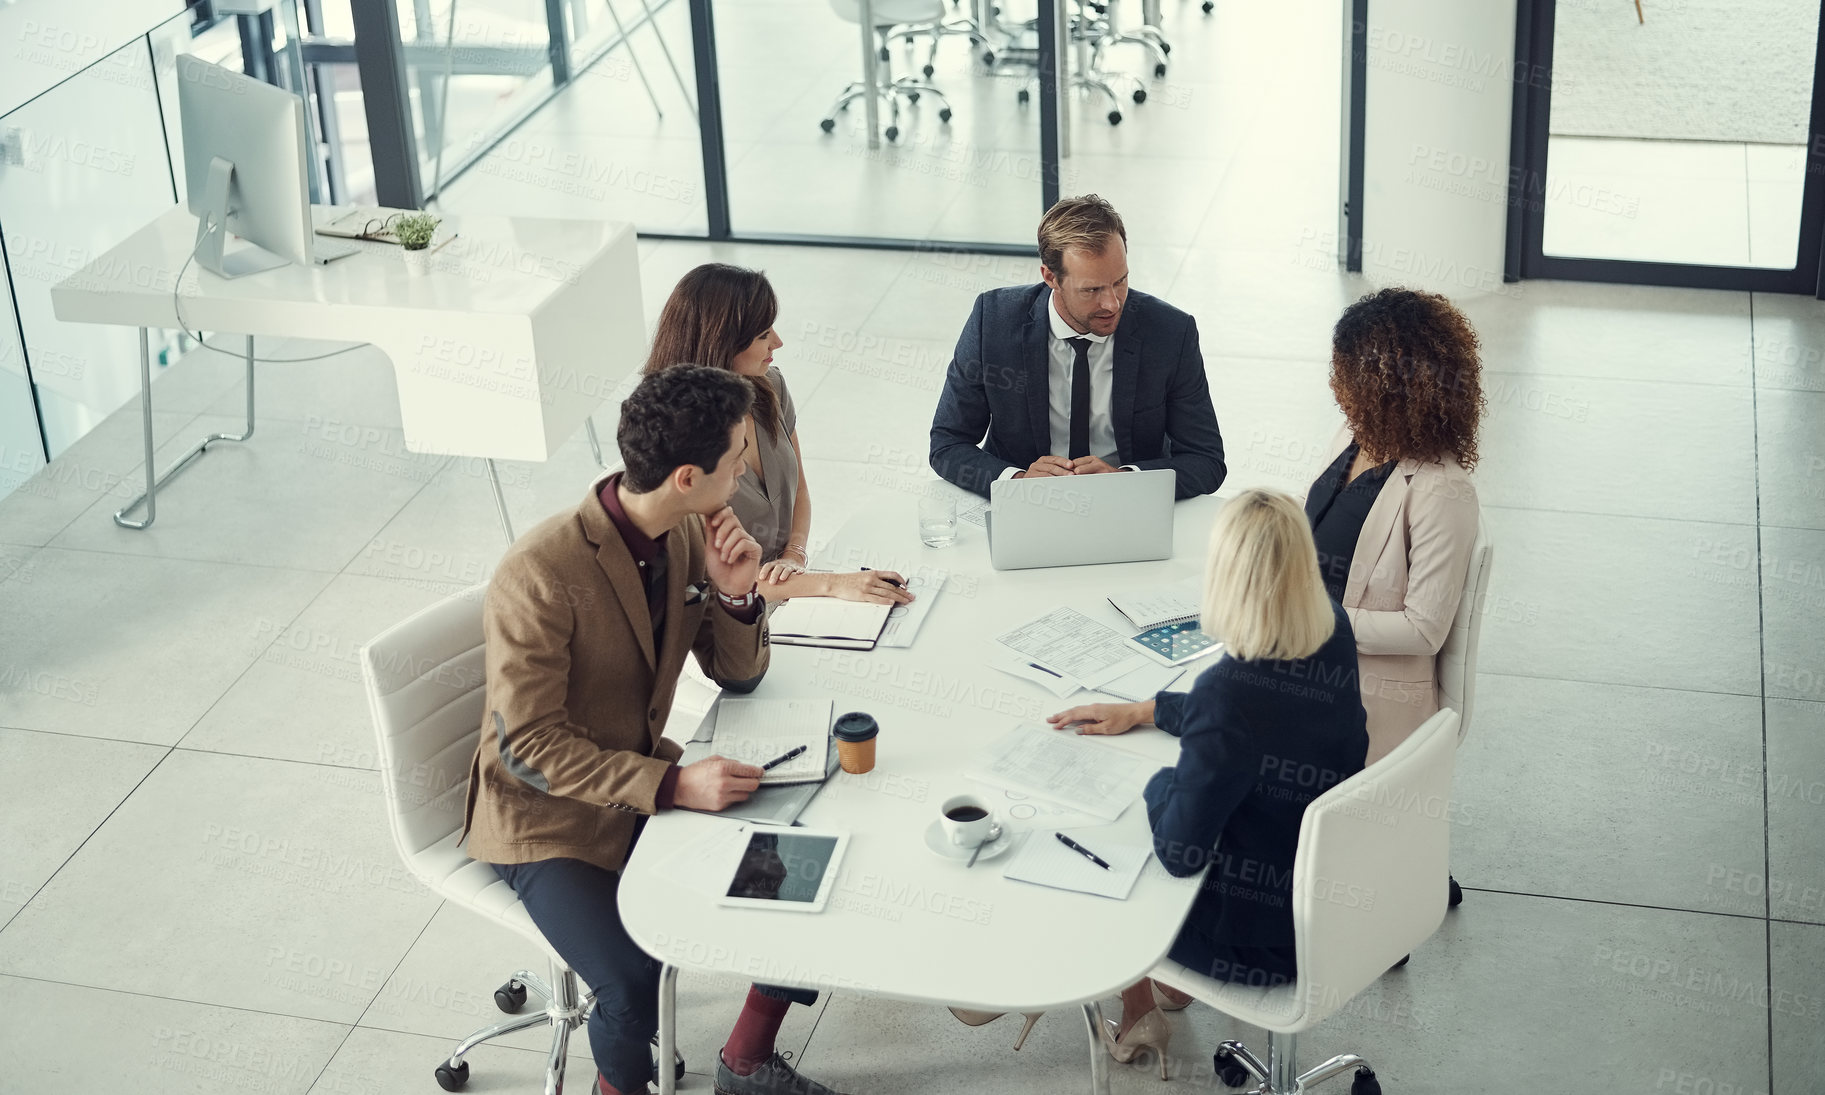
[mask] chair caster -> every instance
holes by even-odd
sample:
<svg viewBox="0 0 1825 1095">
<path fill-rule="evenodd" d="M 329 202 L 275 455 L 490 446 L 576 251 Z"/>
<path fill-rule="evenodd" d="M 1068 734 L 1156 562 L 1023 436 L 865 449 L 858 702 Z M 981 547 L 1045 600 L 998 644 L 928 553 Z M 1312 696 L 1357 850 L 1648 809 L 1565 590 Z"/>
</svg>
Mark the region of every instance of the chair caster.
<svg viewBox="0 0 1825 1095">
<path fill-rule="evenodd" d="M 1460 886 L 1453 877 L 1448 876 L 1448 908 L 1455 908 L 1463 902 L 1463 893 Z"/>
<path fill-rule="evenodd" d="M 883 62 L 890 62 L 890 52 L 886 47 L 882 47 L 879 51 L 878 55 L 878 59 Z"/>
<path fill-rule="evenodd" d="M 1203 0 L 1202 9 L 1205 14 L 1210 14 L 1214 9 L 1214 0 Z"/>
<path fill-rule="evenodd" d="M 1405 967 L 1410 962 L 1411 954 L 1409 953 L 1389 968 L 1389 972 Z"/>
<path fill-rule="evenodd" d="M 941 123 L 948 123 L 953 116 L 950 108 L 947 107 L 940 110 L 938 116 Z"/>
<path fill-rule="evenodd" d="M 1382 1095 L 1381 1086 L 1373 1070 L 1366 1065 L 1358 1068 L 1353 1078 L 1351 1086 L 1351 1095 Z"/>
<path fill-rule="evenodd" d="M 1250 1080 L 1250 1073 L 1234 1056 L 1227 1048 L 1220 1048 L 1214 1055 L 1213 1064 L 1217 1078 L 1226 1086 L 1232 1088 L 1241 1088 Z"/>
<path fill-rule="evenodd" d="M 1119 110 L 1111 110 L 1107 116 L 1109 122 L 1112 126 L 1119 125 L 1122 120 L 1122 115 Z"/>
<path fill-rule="evenodd" d="M 890 126 L 886 128 L 884 135 L 889 142 L 897 141 L 900 130 L 895 126 Z"/>
<path fill-rule="evenodd" d="M 827 134 L 833 132 L 835 122 L 834 118 L 825 118 L 819 123 L 821 130 Z"/>
<path fill-rule="evenodd" d="M 1170 43 L 1162 41 L 1160 44 L 1162 52 L 1169 55 L 1173 49 Z"/>
<path fill-rule="evenodd" d="M 1145 103 L 1147 96 L 1147 92 L 1143 89 L 1138 89 L 1133 92 L 1132 97 L 1134 102 L 1137 104 Z"/>
<path fill-rule="evenodd" d="M 923 74 L 928 78 L 932 77 L 935 72 L 934 66 L 930 64 L 927 64 L 922 67 Z"/>
<path fill-rule="evenodd" d="M 909 103 L 918 103 L 920 96 L 920 92 L 909 92 L 907 96 Z"/>
<path fill-rule="evenodd" d="M 513 1014 L 518 1012 L 526 1002 L 528 994 L 526 987 L 518 982 L 511 980 L 494 991 L 494 1000 L 498 1008 L 504 1013 Z"/>
<path fill-rule="evenodd" d="M 985 50 L 982 55 L 982 61 L 987 66 L 993 66 L 996 60 L 995 53 L 991 50 Z"/>
<path fill-rule="evenodd" d="M 1019 103 L 1024 104 L 1028 103 L 1030 98 L 1030 92 L 1023 88 L 1017 92 L 1017 99 Z"/>
<path fill-rule="evenodd" d="M 435 1068 L 435 1077 L 439 1085 L 443 1090 L 451 1092 L 459 1091 L 464 1085 L 469 1077 L 469 1065 L 467 1061 L 460 1062 L 456 1068 L 452 1069 L 446 1061 Z"/>
<path fill-rule="evenodd" d="M 1164 78 L 1167 73 L 1167 66 L 1163 63 L 1155 65 L 1154 71 L 1156 78 Z"/>
<path fill-rule="evenodd" d="M 681 1053 L 674 1050 L 674 1083 L 682 1083 L 686 1073 L 686 1065 Z M 658 1060 L 658 1037 L 655 1033 L 651 1040 L 653 1067 L 653 1081 L 656 1085 L 659 1081 Z"/>
</svg>

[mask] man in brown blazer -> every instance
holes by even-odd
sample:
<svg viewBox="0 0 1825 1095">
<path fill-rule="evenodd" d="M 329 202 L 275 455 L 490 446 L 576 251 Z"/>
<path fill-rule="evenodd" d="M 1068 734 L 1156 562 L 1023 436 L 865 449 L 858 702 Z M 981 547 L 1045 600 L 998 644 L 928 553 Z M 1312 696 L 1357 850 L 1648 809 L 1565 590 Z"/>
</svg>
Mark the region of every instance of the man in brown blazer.
<svg viewBox="0 0 1825 1095">
<path fill-rule="evenodd" d="M 467 807 L 467 850 L 511 885 L 546 938 L 596 994 L 588 1026 L 601 1095 L 644 1093 L 654 1068 L 648 1048 L 657 1028 L 658 963 L 640 950 L 623 929 L 616 902 L 620 873 L 648 815 L 677 806 L 717 811 L 757 789 L 761 769 L 716 756 L 681 768 L 679 746 L 661 735 L 687 651 L 727 690 L 751 692 L 767 670 L 770 648 L 756 583 L 761 551 L 727 506 L 745 462 L 744 423 L 753 397 L 746 381 L 725 370 L 686 365 L 646 377 L 623 405 L 618 440 L 626 469 L 597 481 L 577 509 L 548 518 L 516 541 L 498 565 L 484 602 L 486 715 L 470 776 Z M 834 1095 L 823 1086 L 797 1075 L 772 1047 L 790 1002 L 812 1003 L 814 991 L 755 986 L 719 1059 L 714 1088 L 723 1095 Z"/>
</svg>

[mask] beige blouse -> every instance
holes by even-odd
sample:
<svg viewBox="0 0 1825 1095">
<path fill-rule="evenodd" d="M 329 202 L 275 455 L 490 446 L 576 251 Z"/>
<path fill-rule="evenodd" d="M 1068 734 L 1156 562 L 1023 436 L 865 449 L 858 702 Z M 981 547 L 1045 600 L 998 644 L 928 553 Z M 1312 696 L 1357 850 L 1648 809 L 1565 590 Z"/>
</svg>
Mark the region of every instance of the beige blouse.
<svg viewBox="0 0 1825 1095">
<path fill-rule="evenodd" d="M 763 563 L 780 557 L 790 537 L 799 484 L 798 460 L 790 439 L 796 427 L 795 407 L 779 370 L 775 367 L 768 370 L 767 378 L 778 399 L 781 421 L 777 437 L 770 437 L 764 425 L 756 421 L 756 455 L 765 480 L 750 466 L 737 481 L 736 492 L 729 503 L 743 526 L 761 546 Z"/>
</svg>

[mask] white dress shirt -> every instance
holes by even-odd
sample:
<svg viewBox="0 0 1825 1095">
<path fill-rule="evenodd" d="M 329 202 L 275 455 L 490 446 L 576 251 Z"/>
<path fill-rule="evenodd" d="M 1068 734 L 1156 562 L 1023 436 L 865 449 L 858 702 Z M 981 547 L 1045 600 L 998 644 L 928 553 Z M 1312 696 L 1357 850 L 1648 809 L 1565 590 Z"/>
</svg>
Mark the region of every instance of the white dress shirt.
<svg viewBox="0 0 1825 1095">
<path fill-rule="evenodd" d="M 1080 334 L 1059 314 L 1052 294 L 1048 294 L 1046 308 L 1051 336 L 1048 342 L 1048 394 L 1051 455 L 1069 458 L 1072 381 L 1076 357 L 1076 350 L 1067 340 L 1080 337 L 1089 340 L 1088 361 L 1090 380 L 1089 452 L 1113 464 L 1118 454 L 1112 423 L 1112 406 L 1114 335 Z M 1025 468 L 1009 468 L 999 477 L 1006 479 Z"/>
</svg>

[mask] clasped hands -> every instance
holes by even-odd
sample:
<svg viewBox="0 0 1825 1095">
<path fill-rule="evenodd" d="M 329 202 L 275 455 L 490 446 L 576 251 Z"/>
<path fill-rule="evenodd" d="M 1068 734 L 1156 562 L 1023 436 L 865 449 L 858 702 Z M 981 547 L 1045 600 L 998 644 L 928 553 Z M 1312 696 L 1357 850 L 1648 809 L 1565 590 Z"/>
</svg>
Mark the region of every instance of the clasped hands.
<svg viewBox="0 0 1825 1095">
<path fill-rule="evenodd" d="M 1112 466 L 1098 456 L 1087 456 L 1071 459 L 1050 455 L 1042 455 L 1026 469 L 1015 474 L 1015 478 L 1043 477 L 1109 473 L 1121 471 L 1116 467 Z"/>
</svg>

